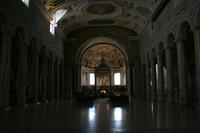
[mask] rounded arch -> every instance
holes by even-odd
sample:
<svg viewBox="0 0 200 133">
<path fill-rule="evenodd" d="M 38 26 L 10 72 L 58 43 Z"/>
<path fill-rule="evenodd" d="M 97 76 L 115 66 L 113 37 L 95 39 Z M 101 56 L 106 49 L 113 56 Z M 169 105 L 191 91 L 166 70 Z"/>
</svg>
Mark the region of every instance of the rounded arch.
<svg viewBox="0 0 200 133">
<path fill-rule="evenodd" d="M 108 61 L 107 64 L 108 66 L 112 68 L 117 67 L 125 67 L 127 63 L 125 57 L 124 53 L 119 48 L 112 44 L 104 43 L 98 43 L 94 45 L 86 49 L 86 50 L 81 56 L 81 65 L 93 68 L 101 62 L 102 58 L 106 59 Z M 104 52 L 101 51 L 103 50 Z"/>
<path fill-rule="evenodd" d="M 124 49 L 122 44 L 115 40 L 111 38 L 105 37 L 95 37 L 97 38 L 93 38 L 85 42 L 78 50 L 76 54 L 76 62 L 77 60 L 76 64 L 80 64 L 81 62 L 82 56 L 87 49 L 95 45 L 100 44 L 109 44 L 114 46 L 118 48 L 123 53 L 125 57 L 126 63 L 128 63 L 128 58 L 126 50 Z"/>
<path fill-rule="evenodd" d="M 39 48 L 38 44 L 39 40 L 37 37 L 37 33 L 36 32 L 32 32 L 28 35 L 27 39 L 28 37 L 28 43 L 29 41 L 28 45 L 34 44 L 35 46 L 34 47 L 38 49 Z"/>
<path fill-rule="evenodd" d="M 25 39 L 24 29 L 23 26 L 19 25 L 16 25 L 13 32 L 15 36 L 17 36 L 21 42 L 22 41 Z"/>
<path fill-rule="evenodd" d="M 151 53 L 151 57 L 155 57 L 156 55 L 156 49 L 154 48 L 152 48 Z"/>
<path fill-rule="evenodd" d="M 174 43 L 175 45 L 175 37 L 171 32 L 167 37 L 167 41 L 166 45 L 167 49 L 169 46 L 170 48 L 173 47 Z"/>
<path fill-rule="evenodd" d="M 100 81 L 104 81 L 101 83 L 106 83 L 101 85 L 103 85 L 107 88 L 109 86 L 114 88 L 118 87 L 115 85 L 114 78 L 115 80 L 114 74 L 118 73 L 116 72 L 120 73 L 118 77 L 120 76 L 120 82 L 118 86 L 119 88 L 123 88 L 127 91 L 131 92 L 130 83 L 131 85 L 130 75 L 128 74 L 130 70 L 128 69 L 132 69 L 128 64 L 128 58 L 127 53 L 123 47 L 123 45 L 114 39 L 113 38 L 105 37 L 101 36 L 101 37 L 92 38 L 88 40 L 80 47 L 76 53 L 75 60 L 76 65 L 81 65 L 75 68 L 77 69 L 73 69 L 72 74 L 73 72 L 73 78 L 75 78 L 76 79 L 72 86 L 73 86 L 71 92 L 72 90 L 73 95 L 75 95 L 84 90 L 85 87 L 87 91 L 88 87 L 97 88 L 95 87 L 99 88 L 100 82 Z M 109 45 L 110 45 L 115 48 L 122 53 L 122 55 L 124 59 L 125 64 L 121 67 L 113 67 L 108 66 L 108 67 L 110 70 L 110 76 L 104 77 L 101 79 L 100 77 L 96 77 L 95 75 L 96 80 L 95 81 L 95 85 L 90 86 L 90 83 L 88 79 L 90 75 L 88 74 L 91 73 L 95 73 L 95 68 L 97 67 L 91 67 L 93 68 L 81 66 L 82 58 L 85 53 L 89 49 L 96 46 L 100 45 L 104 45 L 102 44 Z M 99 66 L 103 64 L 102 60 L 99 62 L 101 62 Z M 108 82 L 109 80 L 109 84 Z"/>
<path fill-rule="evenodd" d="M 42 44 L 40 48 L 40 52 L 41 52 L 46 55 L 46 46 Z"/>
<path fill-rule="evenodd" d="M 191 30 L 191 26 L 189 22 L 188 21 L 184 21 L 181 25 L 179 31 L 179 36 L 182 40 L 183 39 L 187 37 L 188 30 L 189 32 Z"/>
<path fill-rule="evenodd" d="M 179 34 L 179 39 L 184 40 L 181 45 L 182 45 L 182 49 L 180 50 L 182 58 L 184 58 L 184 62 L 182 59 L 180 62 L 183 67 L 184 65 L 184 70 L 186 71 L 182 71 L 182 75 L 188 75 L 184 77 L 180 77 L 181 79 L 185 81 L 185 85 L 181 84 L 185 91 L 184 96 L 183 98 L 187 99 L 188 103 L 195 104 L 196 104 L 198 98 L 197 94 L 198 90 L 197 82 L 197 78 L 196 53 L 195 46 L 194 33 L 192 30 L 193 27 L 192 26 L 188 21 L 184 21 L 181 25 L 180 27 Z"/>
<path fill-rule="evenodd" d="M 193 29 L 194 25 L 194 19 L 193 21 L 192 17 L 188 16 L 183 16 L 181 20 L 176 27 L 176 37 L 175 35 L 176 38 L 181 36 L 180 35 L 180 34 L 184 26 L 189 25 L 191 30 Z"/>
<path fill-rule="evenodd" d="M 161 41 L 158 45 L 158 53 L 163 51 L 164 47 L 164 43 L 162 42 Z"/>
</svg>

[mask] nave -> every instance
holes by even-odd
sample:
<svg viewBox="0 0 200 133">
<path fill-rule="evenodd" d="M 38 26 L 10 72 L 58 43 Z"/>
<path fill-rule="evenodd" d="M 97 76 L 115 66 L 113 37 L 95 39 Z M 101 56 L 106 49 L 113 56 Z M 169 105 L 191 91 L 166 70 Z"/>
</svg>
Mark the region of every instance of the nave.
<svg viewBox="0 0 200 133">
<path fill-rule="evenodd" d="M 78 102 L 74 100 L 62 101 L 58 102 L 41 104 L 32 106 L 23 107 L 19 107 L 19 106 L 12 110 L 8 111 L 0 111 L 0 132 L 3 133 L 70 133 L 135 133 L 186 133 L 199 132 L 200 130 L 199 126 L 200 118 L 199 113 L 192 109 L 187 107 L 181 106 L 177 106 L 173 104 L 167 104 L 159 102 L 153 102 L 141 100 L 130 100 L 130 102 L 123 102 L 119 103 L 111 102 L 109 99 L 106 98 L 102 99 L 98 99 L 90 103 Z"/>
</svg>

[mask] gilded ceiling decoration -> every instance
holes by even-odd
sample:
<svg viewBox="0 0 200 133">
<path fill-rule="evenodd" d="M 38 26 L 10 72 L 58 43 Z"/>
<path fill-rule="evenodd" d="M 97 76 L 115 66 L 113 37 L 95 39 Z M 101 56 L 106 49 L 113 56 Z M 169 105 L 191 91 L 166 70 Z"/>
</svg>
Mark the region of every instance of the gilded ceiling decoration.
<svg viewBox="0 0 200 133">
<path fill-rule="evenodd" d="M 79 25 L 80 27 L 75 26 L 77 27 L 75 28 L 81 28 L 87 26 L 92 26 L 97 24 L 92 21 L 96 21 L 99 25 L 111 25 L 122 26 L 131 29 L 139 34 L 143 32 L 144 28 L 148 25 L 150 18 L 153 12 L 162 0 L 44 0 L 45 2 L 44 1 L 45 6 L 49 13 L 49 15 L 51 15 L 56 11 L 60 9 L 65 9 L 68 11 L 58 23 L 58 26 L 62 28 L 65 32 L 68 31 L 73 30 L 72 27 L 76 27 L 73 25 Z M 100 21 L 103 20 L 109 20 L 109 22 L 107 21 Z"/>
<path fill-rule="evenodd" d="M 82 66 L 87 67 L 94 68 L 101 64 L 101 60 L 104 58 L 105 59 L 105 63 L 111 68 L 119 68 L 125 66 L 125 58 L 122 52 L 117 48 L 111 45 L 105 44 L 98 44 L 88 49 L 84 54 L 82 58 Z"/>
</svg>

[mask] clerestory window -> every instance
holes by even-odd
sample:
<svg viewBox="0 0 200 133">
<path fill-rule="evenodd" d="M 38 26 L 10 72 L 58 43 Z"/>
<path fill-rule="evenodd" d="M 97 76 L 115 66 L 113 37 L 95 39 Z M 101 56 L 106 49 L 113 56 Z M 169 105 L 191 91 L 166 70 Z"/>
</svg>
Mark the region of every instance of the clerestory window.
<svg viewBox="0 0 200 133">
<path fill-rule="evenodd" d="M 94 73 L 90 73 L 89 76 L 89 84 L 91 85 L 95 85 L 95 74 Z"/>
<path fill-rule="evenodd" d="M 20 0 L 28 7 L 29 5 L 29 0 Z"/>
<path fill-rule="evenodd" d="M 67 13 L 67 10 L 65 9 L 59 9 L 61 10 L 57 10 L 52 16 L 52 20 L 50 22 L 50 33 L 53 35 L 55 35 L 55 29 L 57 26 L 58 21 Z"/>
<path fill-rule="evenodd" d="M 114 73 L 114 85 L 121 85 L 121 73 Z"/>
</svg>

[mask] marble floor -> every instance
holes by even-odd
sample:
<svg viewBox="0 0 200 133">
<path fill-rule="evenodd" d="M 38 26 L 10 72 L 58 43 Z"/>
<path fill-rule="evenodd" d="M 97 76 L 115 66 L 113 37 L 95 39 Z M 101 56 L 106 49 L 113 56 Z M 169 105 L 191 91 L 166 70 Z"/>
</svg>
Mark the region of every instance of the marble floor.
<svg viewBox="0 0 200 133">
<path fill-rule="evenodd" d="M 181 107 L 174 104 L 169 104 L 167 105 L 163 103 L 153 102 L 148 102 L 140 100 L 132 100 L 128 103 L 114 103 L 109 101 L 109 99 L 100 99 L 90 103 L 78 103 L 75 101 L 66 101 L 50 103 L 43 104 L 26 107 L 17 107 L 12 110 L 8 111 L 2 110 L 0 112 L 0 133 L 196 133 L 200 132 L 200 116 L 198 112 L 190 108 L 185 107 Z"/>
</svg>

